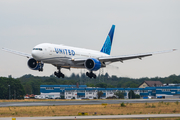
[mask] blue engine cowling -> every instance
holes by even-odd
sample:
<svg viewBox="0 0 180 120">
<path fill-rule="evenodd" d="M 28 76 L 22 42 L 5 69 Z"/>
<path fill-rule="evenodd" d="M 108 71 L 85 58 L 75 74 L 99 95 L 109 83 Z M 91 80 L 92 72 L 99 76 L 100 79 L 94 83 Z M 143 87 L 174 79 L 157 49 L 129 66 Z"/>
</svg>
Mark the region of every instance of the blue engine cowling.
<svg viewBox="0 0 180 120">
<path fill-rule="evenodd" d="M 96 71 L 100 69 L 101 67 L 101 63 L 98 59 L 92 58 L 90 58 L 85 61 L 85 66 L 88 70 L 92 71 Z"/>
<path fill-rule="evenodd" d="M 28 63 L 29 68 L 33 70 L 39 70 L 41 66 L 42 69 L 44 64 L 35 60 L 36 59 L 32 58 L 30 60 L 29 58 L 27 65 Z"/>
</svg>

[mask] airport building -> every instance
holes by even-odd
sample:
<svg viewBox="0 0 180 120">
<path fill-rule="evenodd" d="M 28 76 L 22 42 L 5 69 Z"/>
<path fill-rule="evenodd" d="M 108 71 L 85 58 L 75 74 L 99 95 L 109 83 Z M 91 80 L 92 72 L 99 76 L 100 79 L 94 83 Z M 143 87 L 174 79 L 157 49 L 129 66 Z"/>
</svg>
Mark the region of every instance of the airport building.
<svg viewBox="0 0 180 120">
<path fill-rule="evenodd" d="M 137 88 L 92 88 L 88 87 L 85 85 L 77 85 L 79 86 L 73 85 L 41 85 L 40 88 L 40 95 L 38 96 L 36 96 L 36 98 L 43 99 L 47 98 L 56 99 L 64 98 L 65 99 L 94 99 L 98 98 L 98 97 L 97 93 L 102 90 L 103 94 L 101 97 L 102 99 L 106 99 L 106 98 L 115 96 L 114 93 L 118 91 L 123 92 L 124 94 L 125 99 L 128 99 L 128 94 L 130 90 L 133 90 L 135 94 L 137 94 L 141 96 L 141 98 L 180 98 L 180 86 L 169 86 L 155 87 Z"/>
</svg>

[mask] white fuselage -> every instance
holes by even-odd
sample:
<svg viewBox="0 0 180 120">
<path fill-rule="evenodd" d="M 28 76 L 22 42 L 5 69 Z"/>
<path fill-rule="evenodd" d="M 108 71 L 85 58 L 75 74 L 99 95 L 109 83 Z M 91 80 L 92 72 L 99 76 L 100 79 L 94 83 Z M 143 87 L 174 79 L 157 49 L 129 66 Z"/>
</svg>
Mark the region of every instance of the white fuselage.
<svg viewBox="0 0 180 120">
<path fill-rule="evenodd" d="M 37 61 L 41 61 L 45 63 L 54 64 L 52 65 L 68 68 L 84 68 L 84 65 L 73 62 L 74 59 L 78 59 L 91 58 L 97 58 L 105 56 L 110 56 L 106 54 L 98 51 L 86 49 L 85 48 L 69 47 L 71 46 L 60 45 L 47 43 L 43 43 L 38 45 L 33 48 L 32 53 L 33 58 L 37 60 Z"/>
</svg>

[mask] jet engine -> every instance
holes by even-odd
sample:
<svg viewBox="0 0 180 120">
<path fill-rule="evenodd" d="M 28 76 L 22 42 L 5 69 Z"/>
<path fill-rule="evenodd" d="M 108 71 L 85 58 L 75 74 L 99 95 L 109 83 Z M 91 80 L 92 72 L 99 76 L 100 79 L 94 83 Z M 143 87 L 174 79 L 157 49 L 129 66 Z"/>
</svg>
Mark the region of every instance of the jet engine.
<svg viewBox="0 0 180 120">
<path fill-rule="evenodd" d="M 92 58 L 90 58 L 85 61 L 85 66 L 88 70 L 92 71 L 96 71 L 100 69 L 101 67 L 101 63 L 98 59 Z"/>
<path fill-rule="evenodd" d="M 41 62 L 36 61 L 34 58 L 32 58 L 28 60 L 28 63 L 27 63 L 30 69 L 35 70 L 43 71 L 43 65 L 45 65 Z"/>
</svg>

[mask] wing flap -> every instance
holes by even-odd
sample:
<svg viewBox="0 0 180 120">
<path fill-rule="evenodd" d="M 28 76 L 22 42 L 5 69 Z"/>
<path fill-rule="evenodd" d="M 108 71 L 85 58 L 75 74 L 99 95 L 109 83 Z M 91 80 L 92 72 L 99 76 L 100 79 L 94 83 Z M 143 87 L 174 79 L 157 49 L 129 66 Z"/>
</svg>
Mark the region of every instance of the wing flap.
<svg viewBox="0 0 180 120">
<path fill-rule="evenodd" d="M 127 60 L 139 58 L 140 59 L 144 57 L 151 56 L 153 55 L 151 54 L 146 54 L 142 55 L 134 55 L 120 56 L 116 56 L 112 57 L 114 56 L 110 57 L 105 57 L 99 58 L 100 61 L 107 62 L 118 62 L 116 61 L 124 62 L 122 61 Z"/>
</svg>

